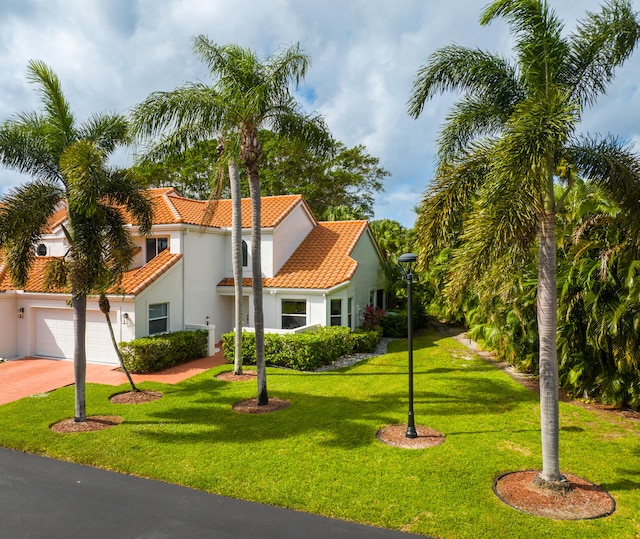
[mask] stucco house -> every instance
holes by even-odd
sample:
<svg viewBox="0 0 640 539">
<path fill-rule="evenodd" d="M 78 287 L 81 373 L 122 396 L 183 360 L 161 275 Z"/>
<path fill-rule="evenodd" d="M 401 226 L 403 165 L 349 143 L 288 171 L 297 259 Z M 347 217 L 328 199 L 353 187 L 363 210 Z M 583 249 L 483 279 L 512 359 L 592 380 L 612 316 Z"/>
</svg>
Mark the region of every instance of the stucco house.
<svg viewBox="0 0 640 539">
<path fill-rule="evenodd" d="M 207 202 L 183 198 L 174 188 L 148 190 L 154 209 L 154 224 L 148 237 L 140 236 L 135 225 L 129 225 L 137 249 L 132 269 L 125 274 L 119 289 L 110 291 L 111 318 L 117 341 L 127 341 L 152 334 L 206 325 L 214 326 L 217 336 L 234 329 L 234 294 L 231 257 L 231 201 L 218 200 L 206 227 L 202 224 Z M 367 221 L 318 222 L 302 196 L 289 195 L 263 198 L 261 219 L 264 320 L 267 330 L 288 330 L 310 325 L 343 325 L 354 329 L 359 325 L 361 312 L 369 302 L 382 307 L 384 300 L 384 280 L 381 255 Z M 15 289 L 10 280 L 4 263 L 0 258 L 0 358 L 38 356 L 69 359 L 73 357 L 73 322 L 69 291 L 46 291 L 44 285 L 44 268 L 50 257 L 63 256 L 67 246 L 62 227 L 67 215 L 62 207 L 53 218 L 37 249 L 36 259 L 24 289 Z M 99 311 L 96 298 L 89 298 L 87 308 L 87 357 L 90 362 L 117 363 L 104 315 Z M 253 326 L 250 248 L 251 200 L 242 200 L 243 252 L 243 313 L 245 327 Z"/>
</svg>

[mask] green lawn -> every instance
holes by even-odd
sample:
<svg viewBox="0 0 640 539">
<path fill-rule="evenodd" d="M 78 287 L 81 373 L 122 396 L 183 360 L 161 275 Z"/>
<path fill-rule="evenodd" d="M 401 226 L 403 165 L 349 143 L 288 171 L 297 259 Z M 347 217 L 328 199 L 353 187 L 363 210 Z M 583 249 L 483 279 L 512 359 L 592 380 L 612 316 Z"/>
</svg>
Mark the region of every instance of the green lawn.
<svg viewBox="0 0 640 539">
<path fill-rule="evenodd" d="M 256 396 L 255 382 L 221 382 L 213 377 L 230 366 L 219 367 L 177 385 L 142 384 L 142 388 L 163 390 L 163 398 L 150 404 L 118 405 L 108 402 L 109 395 L 127 389 L 91 384 L 87 386 L 89 415 L 120 415 L 126 420 L 116 427 L 95 433 L 54 434 L 48 425 L 73 414 L 73 387 L 64 388 L 43 396 L 32 397 L 0 407 L 0 445 L 11 448 L 189 486 L 215 493 L 368 524 L 446 538 L 631 538 L 640 536 L 640 423 L 587 410 L 575 405 L 561 404 L 561 471 L 582 477 L 607 489 L 617 501 L 617 511 L 610 517 L 588 521 L 555 521 L 523 514 L 503 504 L 492 492 L 493 478 L 506 471 L 540 468 L 540 441 L 537 396 L 494 367 L 473 356 L 453 340 L 432 332 L 414 339 L 416 424 L 429 426 L 446 434 L 444 445 L 422 451 L 388 447 L 374 437 L 377 430 L 386 425 L 406 422 L 407 399 L 406 340 L 392 343 L 387 354 L 340 371 L 321 373 L 303 373 L 268 368 L 269 396 L 288 399 L 292 405 L 286 410 L 264 415 L 244 415 L 231 411 L 234 402 Z"/>
</svg>

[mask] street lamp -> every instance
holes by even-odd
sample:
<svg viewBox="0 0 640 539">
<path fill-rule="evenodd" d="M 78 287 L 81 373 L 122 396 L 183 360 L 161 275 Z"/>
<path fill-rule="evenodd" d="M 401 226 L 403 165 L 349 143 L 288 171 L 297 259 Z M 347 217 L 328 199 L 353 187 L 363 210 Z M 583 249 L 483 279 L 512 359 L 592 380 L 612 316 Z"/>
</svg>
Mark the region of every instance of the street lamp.
<svg viewBox="0 0 640 539">
<path fill-rule="evenodd" d="M 418 436 L 415 426 L 414 420 L 413 399 L 413 341 L 412 312 L 412 295 L 413 265 L 417 259 L 417 255 L 412 253 L 401 254 L 398 260 L 401 265 L 402 271 L 407 281 L 407 302 L 408 346 L 409 391 L 409 404 L 407 430 L 405 436 L 408 438 L 417 438 Z"/>
</svg>

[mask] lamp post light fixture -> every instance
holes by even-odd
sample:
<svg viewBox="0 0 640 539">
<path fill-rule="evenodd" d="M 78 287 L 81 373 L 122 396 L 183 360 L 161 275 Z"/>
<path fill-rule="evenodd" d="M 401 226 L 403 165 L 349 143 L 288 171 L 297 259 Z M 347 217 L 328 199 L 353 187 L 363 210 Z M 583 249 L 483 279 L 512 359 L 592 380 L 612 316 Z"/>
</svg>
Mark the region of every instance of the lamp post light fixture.
<svg viewBox="0 0 640 539">
<path fill-rule="evenodd" d="M 407 428 L 405 436 L 408 438 L 417 438 L 418 436 L 415 426 L 413 404 L 413 338 L 412 315 L 412 293 L 413 271 L 413 266 L 417 260 L 417 255 L 413 253 L 401 254 L 398 260 L 401 266 L 402 271 L 407 281 L 407 313 L 408 335 L 408 351 L 409 391 L 409 403 Z"/>
</svg>

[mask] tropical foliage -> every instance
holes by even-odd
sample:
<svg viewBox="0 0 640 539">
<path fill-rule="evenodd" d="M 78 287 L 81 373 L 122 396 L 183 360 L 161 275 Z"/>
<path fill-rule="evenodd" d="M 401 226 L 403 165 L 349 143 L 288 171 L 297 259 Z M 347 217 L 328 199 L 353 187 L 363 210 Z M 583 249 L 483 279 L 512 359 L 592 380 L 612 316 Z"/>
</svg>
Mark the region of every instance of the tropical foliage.
<svg viewBox="0 0 640 539">
<path fill-rule="evenodd" d="M 514 34 L 515 63 L 481 50 L 452 45 L 434 52 L 416 76 L 408 112 L 418 118 L 427 100 L 444 91 L 459 90 L 463 96 L 455 103 L 440 134 L 438 164 L 435 181 L 423 200 L 417 223 L 418 238 L 423 250 L 423 264 L 446 247 L 454 247 L 446 292 L 459 299 L 470 282 L 478 283 L 481 301 L 493 295 L 508 300 L 515 287 L 528 286 L 523 270 L 537 247 L 536 300 L 542 439 L 542 470 L 536 481 L 541 485 L 563 488 L 564 479 L 559 470 L 558 370 L 556 332 L 557 328 L 556 261 L 556 217 L 575 187 L 577 173 L 600 188 L 620 207 L 619 219 L 628 226 L 635 243 L 640 224 L 637 202 L 640 198 L 640 158 L 614 137 L 599 139 L 576 134 L 584 107 L 591 106 L 614 78 L 615 70 L 630 56 L 640 37 L 640 25 L 629 1 L 612 1 L 604 5 L 599 13 L 590 13 L 571 35 L 562 36 L 563 25 L 545 0 L 496 0 L 483 9 L 481 24 L 486 25 L 504 18 Z M 523 280 L 518 284 L 502 277 L 510 273 L 519 273 Z M 556 197 L 556 186 L 563 190 Z"/>
</svg>

